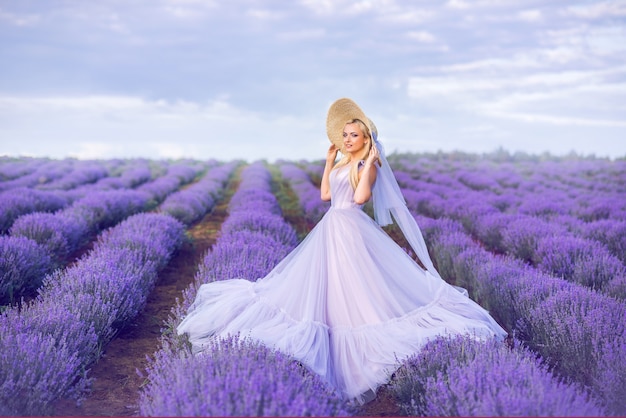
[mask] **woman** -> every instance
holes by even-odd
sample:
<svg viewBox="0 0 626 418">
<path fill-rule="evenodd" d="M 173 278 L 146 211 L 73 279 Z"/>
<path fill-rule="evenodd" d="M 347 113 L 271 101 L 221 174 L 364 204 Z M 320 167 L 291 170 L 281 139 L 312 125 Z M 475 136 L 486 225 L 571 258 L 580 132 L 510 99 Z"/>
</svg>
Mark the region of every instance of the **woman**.
<svg viewBox="0 0 626 418">
<path fill-rule="evenodd" d="M 378 386 L 385 383 L 399 365 L 399 361 L 418 351 L 430 339 L 443 334 L 470 334 L 478 338 L 503 338 L 507 334 L 486 311 L 457 289 L 443 281 L 433 266 L 417 224 L 408 211 L 392 172 L 377 141 L 377 129 L 352 99 L 340 99 L 330 107 L 327 120 L 327 132 L 332 144 L 329 148 L 320 189 L 322 199 L 331 201 L 331 208 L 302 242 L 265 277 L 253 282 L 237 278 L 202 285 L 187 315 L 178 328 L 179 334 L 187 333 L 195 351 L 201 351 L 210 338 L 238 333 L 289 354 L 323 377 L 342 395 L 362 402 L 370 399 Z M 418 264 L 379 227 L 390 223 L 392 214 L 424 267 Z M 363 211 L 361 206 L 372 198 L 377 223 Z M 339 150 L 345 156 L 335 165 Z"/>
</svg>

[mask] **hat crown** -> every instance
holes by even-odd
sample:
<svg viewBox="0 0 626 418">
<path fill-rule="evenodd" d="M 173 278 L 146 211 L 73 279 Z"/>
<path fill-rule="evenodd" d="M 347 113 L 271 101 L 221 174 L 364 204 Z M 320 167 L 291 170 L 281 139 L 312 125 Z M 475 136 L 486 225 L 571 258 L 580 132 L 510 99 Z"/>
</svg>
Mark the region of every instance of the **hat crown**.
<svg viewBox="0 0 626 418">
<path fill-rule="evenodd" d="M 369 134 L 373 137 L 378 135 L 377 130 L 375 125 L 371 119 L 369 119 L 359 106 L 351 99 L 346 98 L 342 98 L 335 101 L 330 107 L 328 111 L 326 123 L 327 133 L 329 140 L 340 150 L 343 146 L 343 131 L 345 124 L 352 120 L 357 119 L 362 121 L 370 131 Z"/>
</svg>

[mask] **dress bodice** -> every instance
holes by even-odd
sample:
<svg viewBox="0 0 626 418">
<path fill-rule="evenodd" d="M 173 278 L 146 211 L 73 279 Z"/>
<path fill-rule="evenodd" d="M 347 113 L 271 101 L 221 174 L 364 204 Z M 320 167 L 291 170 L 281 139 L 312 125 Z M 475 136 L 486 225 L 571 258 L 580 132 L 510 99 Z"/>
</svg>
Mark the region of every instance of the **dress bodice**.
<svg viewBox="0 0 626 418">
<path fill-rule="evenodd" d="M 330 176 L 331 207 L 340 209 L 351 208 L 361 208 L 362 206 L 355 203 L 354 200 L 354 190 L 351 185 L 349 180 L 350 164 L 336 169 L 332 170 Z"/>
</svg>

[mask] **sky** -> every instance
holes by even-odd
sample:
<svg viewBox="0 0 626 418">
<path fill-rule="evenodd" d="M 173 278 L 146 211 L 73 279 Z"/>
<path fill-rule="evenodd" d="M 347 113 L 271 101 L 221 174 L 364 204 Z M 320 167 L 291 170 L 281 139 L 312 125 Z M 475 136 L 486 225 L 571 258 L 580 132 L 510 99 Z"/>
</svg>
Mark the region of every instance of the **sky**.
<svg viewBox="0 0 626 418">
<path fill-rule="evenodd" d="M 325 129 L 326 112 L 333 101 L 344 96 L 354 99 L 377 126 L 387 152 L 450 152 L 488 153 L 501 148 L 510 152 L 592 155 L 613 158 L 626 157 L 626 0 L 586 1 L 540 0 L 141 0 L 0 0 L 0 155 L 93 159 L 126 158 L 266 159 L 313 160 L 324 158 L 329 145 Z"/>
</svg>

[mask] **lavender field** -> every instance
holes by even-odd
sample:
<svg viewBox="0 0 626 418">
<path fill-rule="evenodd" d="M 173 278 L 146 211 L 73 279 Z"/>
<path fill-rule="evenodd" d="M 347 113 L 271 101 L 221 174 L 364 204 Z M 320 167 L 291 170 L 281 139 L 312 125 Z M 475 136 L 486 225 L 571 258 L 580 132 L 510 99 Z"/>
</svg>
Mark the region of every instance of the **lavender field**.
<svg viewBox="0 0 626 418">
<path fill-rule="evenodd" d="M 188 269 L 193 278 L 179 288 L 158 327 L 152 347 L 139 353 L 143 363 L 134 365 L 141 378 L 123 388 L 130 400 L 125 415 L 167 416 L 260 415 L 421 415 L 500 416 L 525 415 L 595 416 L 626 415 L 626 160 L 497 153 L 487 155 L 459 154 L 397 154 L 388 156 L 409 208 L 421 227 L 435 265 L 445 280 L 468 290 L 471 297 L 487 309 L 512 336 L 505 344 L 444 336 L 428 343 L 422 351 L 403 361 L 380 397 L 364 407 L 340 400 L 317 376 L 286 355 L 250 341 L 233 339 L 216 340 L 210 352 L 192 356 L 188 342 L 174 332 L 201 283 L 237 277 L 253 281 L 265 275 L 302 240 L 330 206 L 319 199 L 319 183 L 323 167 L 322 161 L 253 162 L 205 160 L 62 160 L 0 157 L 0 415 L 69 415 L 64 405 L 91 402 L 99 365 L 109 361 L 114 344 L 123 357 L 126 337 L 152 302 L 151 296 L 166 274 L 174 279 Z M 204 233 L 215 237 L 203 248 L 197 238 Z M 394 226 L 386 229 L 401 246 L 405 245 Z M 196 258 L 179 261 L 184 250 L 198 253 Z M 119 410 L 101 409 L 97 415 L 122 415 Z"/>
</svg>

